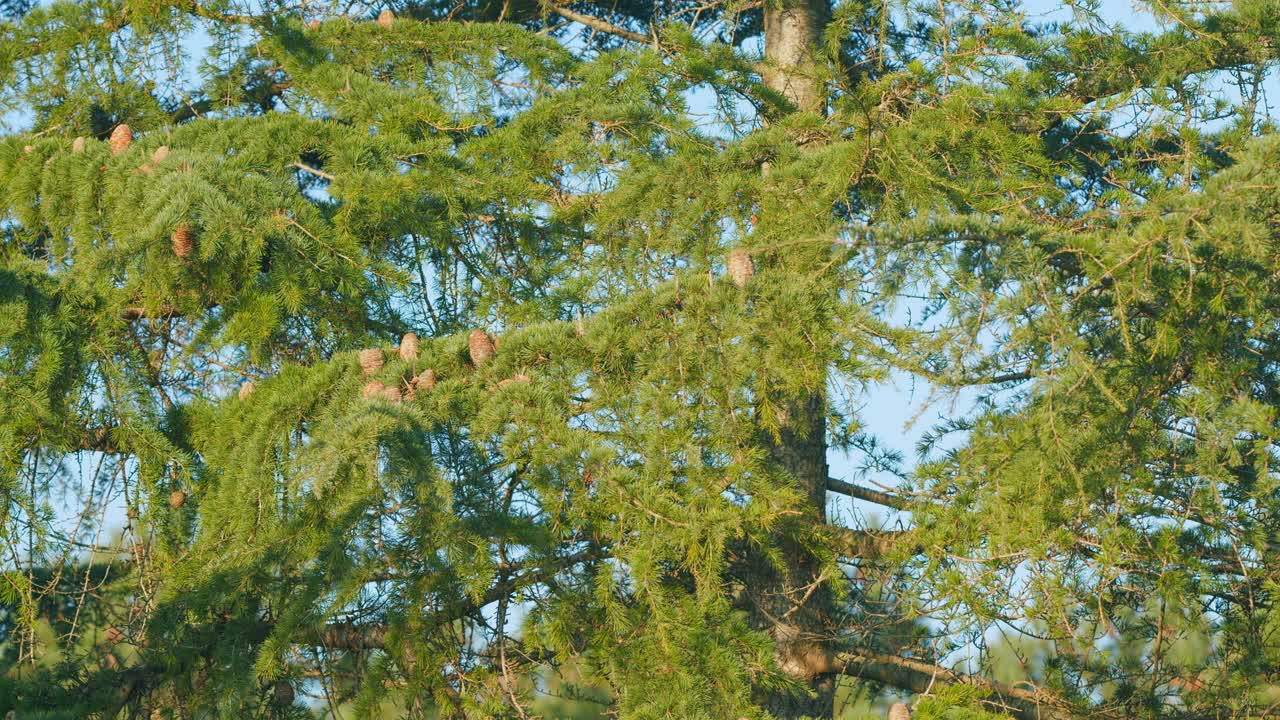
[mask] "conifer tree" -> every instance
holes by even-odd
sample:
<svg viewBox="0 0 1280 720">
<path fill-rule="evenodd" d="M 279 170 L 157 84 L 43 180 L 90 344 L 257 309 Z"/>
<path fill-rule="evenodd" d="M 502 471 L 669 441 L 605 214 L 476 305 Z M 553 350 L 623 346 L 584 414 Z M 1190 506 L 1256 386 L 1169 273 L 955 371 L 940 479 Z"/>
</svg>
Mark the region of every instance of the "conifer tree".
<svg viewBox="0 0 1280 720">
<path fill-rule="evenodd" d="M 414 0 L 394 3 L 62 0 L 6 10 L 0 25 L 0 110 L 12 125 L 0 139 L 0 709 L 21 718 L 410 717 L 836 718 L 852 705 L 926 718 L 1247 717 L 1272 713 L 1280 688 L 1280 487 L 1274 467 L 1280 358 L 1280 151 L 1263 92 L 1280 56 L 1280 7 L 1272 0 L 1151 5 L 1151 32 L 1108 25 L 1085 3 L 1060 24 L 1036 20 L 1015 2 Z M 902 378 L 928 389 L 944 416 L 907 463 L 898 438 L 874 435 L 865 403 Z M 849 498 L 882 508 L 884 523 L 849 512 Z M 832 478 L 832 458 L 864 471 Z"/>
</svg>

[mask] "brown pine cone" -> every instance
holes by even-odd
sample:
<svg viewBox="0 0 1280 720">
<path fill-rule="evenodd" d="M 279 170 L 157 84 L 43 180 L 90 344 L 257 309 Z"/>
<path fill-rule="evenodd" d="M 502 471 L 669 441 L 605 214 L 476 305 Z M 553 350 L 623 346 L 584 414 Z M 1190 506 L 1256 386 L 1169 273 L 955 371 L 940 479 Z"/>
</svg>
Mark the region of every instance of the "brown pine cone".
<svg viewBox="0 0 1280 720">
<path fill-rule="evenodd" d="M 478 329 L 472 331 L 468 338 L 469 355 L 472 363 L 475 367 L 480 367 L 494 355 L 496 348 L 493 338 L 483 330 Z"/>
<path fill-rule="evenodd" d="M 118 155 L 128 149 L 133 142 L 134 136 L 128 125 L 122 123 L 113 130 L 109 138 L 109 145 L 113 155 Z"/>
</svg>

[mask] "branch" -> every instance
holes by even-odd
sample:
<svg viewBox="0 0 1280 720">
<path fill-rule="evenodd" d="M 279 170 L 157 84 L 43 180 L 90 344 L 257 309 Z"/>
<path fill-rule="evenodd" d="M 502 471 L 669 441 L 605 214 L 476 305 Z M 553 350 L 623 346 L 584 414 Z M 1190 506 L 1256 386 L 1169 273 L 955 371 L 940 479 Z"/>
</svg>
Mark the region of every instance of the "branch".
<svg viewBox="0 0 1280 720">
<path fill-rule="evenodd" d="M 180 309 L 172 306 L 162 306 L 158 308 L 153 312 L 144 307 L 136 306 L 134 307 L 126 307 L 121 312 L 121 317 L 127 321 L 132 321 L 147 318 L 154 319 L 179 317 L 185 314 Z"/>
<path fill-rule="evenodd" d="M 907 510 L 909 502 L 906 498 L 860 486 L 834 478 L 828 478 L 826 486 L 827 491 L 833 492 L 899 510 Z"/>
<path fill-rule="evenodd" d="M 907 531 L 880 531 L 858 530 L 834 526 L 830 526 L 841 544 L 841 552 L 847 557 L 868 560 L 873 560 L 882 556 L 888 550 L 898 543 L 907 535 Z M 912 550 L 917 554 L 924 551 L 922 547 L 918 546 Z"/>
<path fill-rule="evenodd" d="M 837 655 L 836 664 L 841 674 L 873 681 L 919 694 L 927 692 L 937 683 L 969 685 L 987 691 L 991 696 L 980 701 L 994 711 L 1010 714 L 1022 720 L 1071 720 L 1074 716 L 1069 702 L 1044 690 L 1013 687 L 971 675 L 957 673 L 939 665 L 899 656 L 857 652 L 845 652 Z"/>
<path fill-rule="evenodd" d="M 638 43 L 649 43 L 651 39 L 644 35 L 626 29 L 603 20 L 594 16 L 583 14 L 564 7 L 552 5 L 550 11 L 565 18 L 596 30 Z"/>
<path fill-rule="evenodd" d="M 313 175 L 329 181 L 333 181 L 336 179 L 334 175 L 320 170 L 304 164 L 300 162 L 292 162 L 291 166 Z"/>
<path fill-rule="evenodd" d="M 73 697 L 108 708 L 104 717 L 112 718 L 129 702 L 159 686 L 173 669 L 164 662 L 148 662 L 122 670 L 105 670 L 95 673 L 77 686 L 67 688 Z M 417 632 L 440 628 L 474 614 L 502 597 L 511 595 L 530 586 L 549 581 L 555 574 L 578 563 L 608 557 L 607 548 L 593 546 L 559 558 L 548 558 L 545 564 L 516 577 L 496 583 L 477 601 L 468 597 L 448 606 L 431 617 L 431 627 Z M 378 623 L 361 624 L 340 622 L 309 629 L 300 629 L 291 639 L 295 644 L 349 651 L 365 651 L 385 648 L 388 626 Z M 263 642 L 273 630 L 272 623 L 264 622 L 255 626 L 250 639 L 255 644 Z M 214 633 L 215 639 L 222 633 Z"/>
</svg>

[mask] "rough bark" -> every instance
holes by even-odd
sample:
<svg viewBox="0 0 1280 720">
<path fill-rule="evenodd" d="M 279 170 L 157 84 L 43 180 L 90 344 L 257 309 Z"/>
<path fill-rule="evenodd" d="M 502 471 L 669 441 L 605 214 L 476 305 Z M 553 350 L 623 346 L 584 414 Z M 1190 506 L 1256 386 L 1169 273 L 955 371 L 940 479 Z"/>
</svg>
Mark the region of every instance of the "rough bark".
<svg viewBox="0 0 1280 720">
<path fill-rule="evenodd" d="M 834 709 L 835 674 L 830 644 L 832 597 L 819 579 L 820 565 L 805 548 L 792 541 L 782 542 L 783 568 L 775 568 L 762 558 L 752 558 L 749 615 L 756 626 L 766 630 L 775 639 L 778 665 L 808 690 L 807 694 L 759 689 L 756 696 L 762 707 L 778 718 L 832 717 Z M 814 55 L 830 15 L 829 0 L 782 0 L 766 4 L 764 17 L 765 43 L 764 83 L 787 98 L 800 111 L 825 112 L 826 90 L 812 71 Z M 807 498 L 808 521 L 825 523 L 825 494 L 829 477 L 826 455 L 826 401 L 824 388 L 820 385 L 801 395 L 775 399 L 789 420 L 778 438 L 766 435 L 763 440 L 775 464 L 796 482 Z M 782 259 L 787 264 L 805 264 L 804 257 Z"/>
<path fill-rule="evenodd" d="M 765 46 L 766 61 L 763 80 L 770 88 L 781 93 L 800 110 L 824 112 L 826 104 L 826 94 L 821 82 L 815 78 L 811 62 L 814 53 L 818 49 L 822 34 L 830 18 L 830 0 L 779 0 L 766 3 L 764 14 Z"/>
<path fill-rule="evenodd" d="M 829 641 L 832 636 L 832 596 L 820 577 L 821 565 L 800 543 L 784 537 L 780 544 L 783 566 L 777 568 L 761 555 L 750 558 L 748 589 L 748 614 L 754 626 L 767 631 L 774 638 L 777 662 L 782 670 L 800 683 L 808 692 L 789 692 L 762 688 L 755 693 L 758 703 L 777 718 L 832 717 L 834 706 L 835 676 L 834 655 Z M 803 397 L 783 400 L 791 419 L 777 440 L 766 436 L 764 441 L 776 466 L 786 471 L 807 495 L 807 522 L 825 523 L 825 493 L 828 467 L 825 440 L 825 396 L 818 388 Z"/>
</svg>

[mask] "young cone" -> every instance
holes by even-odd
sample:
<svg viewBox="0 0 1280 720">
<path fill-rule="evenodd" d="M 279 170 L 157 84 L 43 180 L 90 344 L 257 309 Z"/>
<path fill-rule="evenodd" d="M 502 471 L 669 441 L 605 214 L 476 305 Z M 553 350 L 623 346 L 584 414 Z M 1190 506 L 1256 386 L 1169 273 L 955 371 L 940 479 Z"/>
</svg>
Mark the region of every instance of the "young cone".
<svg viewBox="0 0 1280 720">
<path fill-rule="evenodd" d="M 128 149 L 133 142 L 134 136 L 129 126 L 122 123 L 115 128 L 111 134 L 109 140 L 109 145 L 113 155 L 118 155 Z"/>
<path fill-rule="evenodd" d="M 254 383 L 252 381 L 248 381 L 239 388 L 238 395 L 239 399 L 243 401 L 249 398 L 253 393 L 255 389 Z"/>
<path fill-rule="evenodd" d="M 383 367 L 384 361 L 384 355 L 382 350 L 377 348 L 370 348 L 359 351 L 359 362 L 365 376 L 371 375 L 377 372 Z"/>
<path fill-rule="evenodd" d="M 399 347 L 399 353 L 402 360 L 408 361 L 412 361 L 417 359 L 419 351 L 419 343 L 417 335 L 411 332 L 404 335 Z"/>
<path fill-rule="evenodd" d="M 385 9 L 378 15 L 377 22 L 381 27 L 388 28 L 393 24 L 396 16 L 390 9 Z"/>
<path fill-rule="evenodd" d="M 159 146 L 153 153 L 151 158 L 138 168 L 138 172 L 150 175 L 154 172 L 157 167 L 163 160 L 167 158 L 169 154 L 169 150 L 168 146 Z"/>
<path fill-rule="evenodd" d="M 517 373 L 511 377 L 501 380 L 497 385 L 498 388 L 503 388 L 515 384 L 525 384 L 531 382 L 531 378 L 527 375 L 523 373 Z"/>
<path fill-rule="evenodd" d="M 174 490 L 169 497 L 169 503 L 172 509 L 179 509 L 184 505 L 188 495 L 183 490 Z"/>
<path fill-rule="evenodd" d="M 82 136 L 78 136 L 73 140 L 72 147 L 72 152 L 76 154 L 83 153 L 86 147 L 86 139 Z"/>
<path fill-rule="evenodd" d="M 735 248 L 728 253 L 726 264 L 728 272 L 734 285 L 740 289 L 745 287 L 755 273 L 754 264 L 749 254 L 741 248 Z"/>
<path fill-rule="evenodd" d="M 286 681 L 278 681 L 274 683 L 273 692 L 273 698 L 276 705 L 281 706 L 288 706 L 293 704 L 295 697 L 295 692 L 291 684 Z"/>
<path fill-rule="evenodd" d="M 483 330 L 478 329 L 472 331 L 468 338 L 469 355 L 472 363 L 475 367 L 480 367 L 494 355 L 496 348 L 493 338 Z"/>
</svg>

